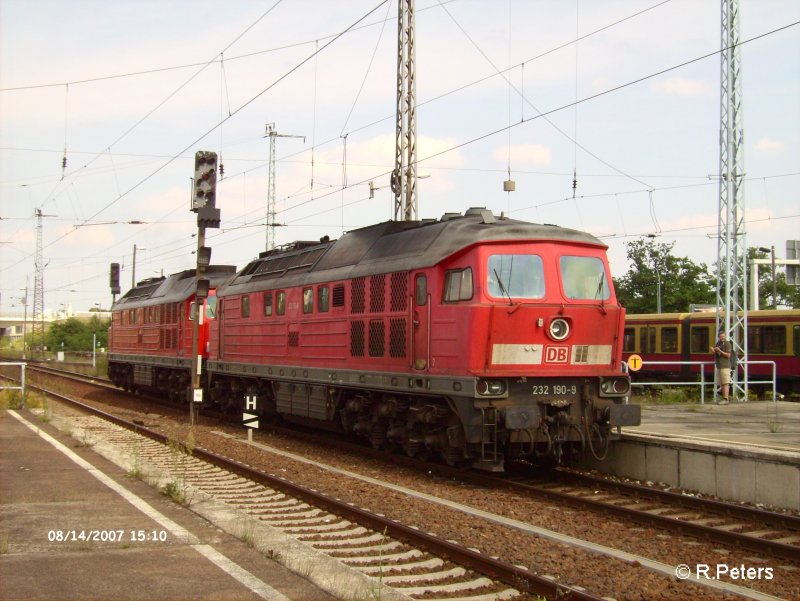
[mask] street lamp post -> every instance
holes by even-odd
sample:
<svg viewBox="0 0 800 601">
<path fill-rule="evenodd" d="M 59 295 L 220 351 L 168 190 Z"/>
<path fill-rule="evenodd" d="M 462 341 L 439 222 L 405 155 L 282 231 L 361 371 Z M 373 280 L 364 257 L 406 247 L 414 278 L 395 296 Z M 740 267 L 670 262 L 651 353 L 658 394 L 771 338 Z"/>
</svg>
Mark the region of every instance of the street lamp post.
<svg viewBox="0 0 800 601">
<path fill-rule="evenodd" d="M 771 248 L 761 247 L 757 248 L 760 252 L 769 253 L 771 256 L 771 266 L 772 288 L 772 299 L 773 309 L 777 309 L 777 293 L 776 270 L 775 248 L 773 244 Z"/>
</svg>

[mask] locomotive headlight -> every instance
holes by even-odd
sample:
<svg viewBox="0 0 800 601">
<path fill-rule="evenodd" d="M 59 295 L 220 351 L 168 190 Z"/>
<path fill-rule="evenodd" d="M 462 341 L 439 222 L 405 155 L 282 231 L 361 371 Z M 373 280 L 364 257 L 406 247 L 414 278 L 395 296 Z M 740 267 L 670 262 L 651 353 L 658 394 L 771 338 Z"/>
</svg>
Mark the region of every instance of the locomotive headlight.
<svg viewBox="0 0 800 601">
<path fill-rule="evenodd" d="M 630 382 L 627 378 L 621 377 L 616 377 L 612 378 L 603 378 L 600 385 L 601 396 L 622 396 L 628 393 L 630 389 Z"/>
<path fill-rule="evenodd" d="M 507 389 L 505 380 L 486 380 L 482 379 L 477 381 L 476 386 L 476 390 L 478 394 L 488 396 L 496 396 L 505 394 Z"/>
<path fill-rule="evenodd" d="M 570 327 L 568 322 L 562 318 L 557 318 L 552 321 L 549 326 L 549 334 L 552 339 L 556 341 L 564 340 L 570 334 Z"/>
</svg>

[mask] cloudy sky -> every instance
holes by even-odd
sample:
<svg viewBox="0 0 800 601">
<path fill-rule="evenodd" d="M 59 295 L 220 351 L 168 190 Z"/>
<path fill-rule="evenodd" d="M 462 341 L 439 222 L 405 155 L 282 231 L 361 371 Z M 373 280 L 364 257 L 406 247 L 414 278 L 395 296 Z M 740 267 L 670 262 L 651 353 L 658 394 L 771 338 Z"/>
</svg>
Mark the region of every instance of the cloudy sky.
<svg viewBox="0 0 800 601">
<path fill-rule="evenodd" d="M 208 232 L 214 262 L 242 266 L 265 248 L 268 143 L 264 125 L 274 123 L 278 133 L 305 137 L 277 138 L 277 243 L 317 239 L 393 217 L 388 174 L 393 169 L 396 72 L 396 0 L 233 0 L 223 3 L 200 0 L 0 0 L 0 312 L 18 311 L 27 276 L 32 291 L 36 234 L 35 209 L 42 210 L 45 308 L 109 306 L 108 267 L 120 262 L 123 293 L 130 286 L 133 249 L 137 245 L 136 279 L 193 268 L 196 224 L 189 207 L 195 150 L 220 153 L 225 172 L 216 197 L 223 227 Z M 720 1 L 712 0 L 417 0 L 417 71 L 420 216 L 427 218 L 480 205 L 526 221 L 553 223 L 588 231 L 606 241 L 615 276 L 628 270 L 624 244 L 650 233 L 675 246 L 675 253 L 711 265 L 716 259 L 719 153 Z M 795 0 L 741 0 L 741 40 L 748 246 L 771 246 L 783 257 L 785 240 L 800 237 L 800 1 Z M 517 191 L 502 192 L 509 169 Z"/>
</svg>

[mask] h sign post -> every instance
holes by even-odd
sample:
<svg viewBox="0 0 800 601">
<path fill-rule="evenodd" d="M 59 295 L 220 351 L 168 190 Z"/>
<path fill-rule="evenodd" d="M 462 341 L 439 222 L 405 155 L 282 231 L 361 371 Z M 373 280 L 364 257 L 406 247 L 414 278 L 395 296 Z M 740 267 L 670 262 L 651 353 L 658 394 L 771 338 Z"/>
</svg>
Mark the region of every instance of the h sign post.
<svg viewBox="0 0 800 601">
<path fill-rule="evenodd" d="M 258 413 L 258 397 L 255 395 L 245 395 L 245 409 L 243 413 L 243 426 L 248 429 L 248 442 L 252 442 L 252 431 L 259 428 Z"/>
</svg>

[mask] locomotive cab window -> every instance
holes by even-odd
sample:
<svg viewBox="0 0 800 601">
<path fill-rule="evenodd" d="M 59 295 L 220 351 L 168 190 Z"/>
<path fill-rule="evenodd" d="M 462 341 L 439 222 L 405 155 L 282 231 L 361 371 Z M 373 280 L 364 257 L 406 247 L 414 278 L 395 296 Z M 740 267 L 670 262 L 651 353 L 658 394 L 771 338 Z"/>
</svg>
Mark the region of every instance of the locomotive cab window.
<svg viewBox="0 0 800 601">
<path fill-rule="evenodd" d="M 423 274 L 418 274 L 415 279 L 415 288 L 416 304 L 419 306 L 425 306 L 427 303 L 427 277 Z"/>
<path fill-rule="evenodd" d="M 266 291 L 263 298 L 263 307 L 264 311 L 263 314 L 268 317 L 273 315 L 273 300 L 272 293 Z"/>
<path fill-rule="evenodd" d="M 560 266 L 563 289 L 567 298 L 575 300 L 608 300 L 610 296 L 610 288 L 606 277 L 605 268 L 602 260 L 596 257 L 574 256 L 561 256 L 560 261 Z"/>
<path fill-rule="evenodd" d="M 308 314 L 313 313 L 314 298 L 313 289 L 309 287 L 303 290 L 303 313 Z"/>
<path fill-rule="evenodd" d="M 489 256 L 487 267 L 487 291 L 490 296 L 499 299 L 523 298 L 528 299 L 541 299 L 545 296 L 544 273 L 542 258 L 536 255 L 501 254 Z"/>
<path fill-rule="evenodd" d="M 241 317 L 246 318 L 250 316 L 250 299 L 249 295 L 243 295 L 241 298 Z"/>
<path fill-rule="evenodd" d="M 446 271 L 443 295 L 443 302 L 456 302 L 462 300 L 470 300 L 473 296 L 473 280 L 471 267 L 463 269 Z"/>
<path fill-rule="evenodd" d="M 216 317 L 217 313 L 217 296 L 209 296 L 206 300 L 206 318 L 212 319 Z"/>
<path fill-rule="evenodd" d="M 284 315 L 286 308 L 286 292 L 278 292 L 276 296 L 277 296 L 276 301 L 277 306 L 276 309 L 276 315 Z"/>
<path fill-rule="evenodd" d="M 318 312 L 328 312 L 330 304 L 330 290 L 328 286 L 320 286 L 318 289 Z"/>
</svg>

